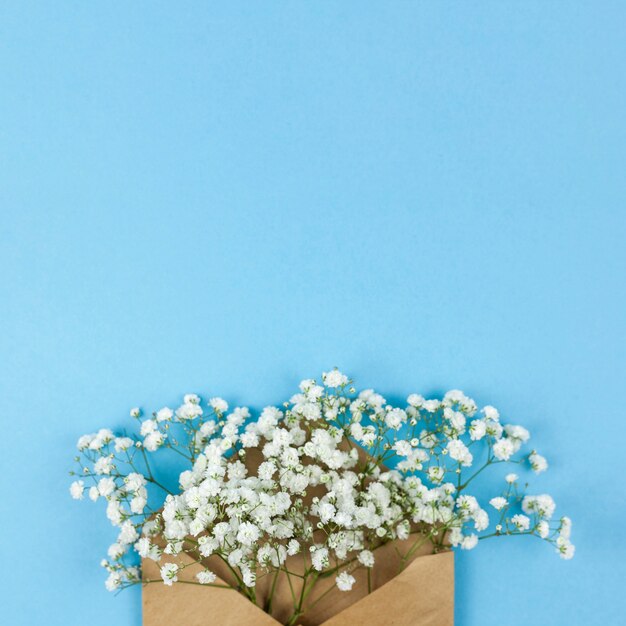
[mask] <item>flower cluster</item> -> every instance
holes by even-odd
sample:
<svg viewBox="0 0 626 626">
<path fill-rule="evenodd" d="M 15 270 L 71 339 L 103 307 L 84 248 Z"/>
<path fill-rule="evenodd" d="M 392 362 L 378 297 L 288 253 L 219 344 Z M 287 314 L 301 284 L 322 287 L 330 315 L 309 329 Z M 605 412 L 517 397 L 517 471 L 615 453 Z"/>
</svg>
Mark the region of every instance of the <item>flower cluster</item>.
<svg viewBox="0 0 626 626">
<path fill-rule="evenodd" d="M 521 452 L 531 435 L 523 426 L 502 423 L 498 410 L 489 405 L 481 409 L 461 391 L 449 391 L 441 400 L 410 394 L 404 407 L 393 406 L 374 390 L 356 392 L 347 376 L 334 369 L 322 375 L 321 385 L 314 380 L 302 380 L 298 392 L 280 407 L 266 407 L 255 420 L 246 407 L 231 410 L 222 398 L 211 398 L 205 406 L 196 394 L 188 394 L 176 410 L 165 407 L 144 420 L 138 408 L 130 412 L 139 422 L 138 435 L 117 437 L 108 429 L 78 439 L 80 478 L 70 485 L 73 498 L 105 499 L 108 518 L 120 531 L 103 564 L 108 571 L 107 588 L 115 590 L 140 581 L 131 553 L 160 562 L 163 583 L 172 585 L 186 565 L 176 560 L 178 554 L 193 555 L 197 564 L 215 556 L 229 568 L 236 587 L 253 601 L 256 578 L 281 571 L 289 575 L 291 559 L 297 555 L 304 568 L 296 575 L 312 582 L 333 575 L 338 590 L 349 591 L 356 583 L 354 571 L 376 567 L 376 550 L 390 541 L 398 542 L 404 563 L 426 544 L 436 551 L 457 547 L 468 550 L 490 536 L 532 535 L 551 543 L 564 560 L 574 556 L 569 517 L 554 518 L 555 504 L 551 496 L 523 494 L 517 474 L 508 473 L 495 494 L 481 501 L 466 491 L 486 468 L 503 464 L 527 464 L 536 474 L 547 469 L 547 461 L 534 450 Z M 148 457 L 168 448 L 188 460 L 190 467 L 179 475 L 179 489 L 171 491 L 156 477 Z M 204 568 L 196 577 L 200 584 L 219 585 L 215 572 Z M 304 610 L 302 597 L 289 623 L 295 623 Z"/>
</svg>

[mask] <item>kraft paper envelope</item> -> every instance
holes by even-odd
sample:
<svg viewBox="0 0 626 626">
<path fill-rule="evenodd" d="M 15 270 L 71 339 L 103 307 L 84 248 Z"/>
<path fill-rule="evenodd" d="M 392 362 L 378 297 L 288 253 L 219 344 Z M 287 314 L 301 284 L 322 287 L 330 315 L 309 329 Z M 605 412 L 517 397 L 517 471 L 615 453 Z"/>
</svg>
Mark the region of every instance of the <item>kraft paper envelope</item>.
<svg viewBox="0 0 626 626">
<path fill-rule="evenodd" d="M 401 554 L 406 554 L 416 540 L 415 536 L 407 541 L 395 540 L 377 548 L 375 552 L 376 564 L 371 573 L 372 593 L 368 594 L 368 574 L 362 567 L 352 572 L 357 581 L 351 591 L 343 592 L 336 588 L 334 576 L 318 580 L 314 590 L 298 620 L 298 626 L 348 626 L 365 624 L 373 626 L 452 626 L 454 610 L 454 557 L 452 552 L 432 553 L 432 544 L 428 541 L 414 552 L 401 571 Z M 302 580 L 296 577 L 287 578 L 282 572 L 274 584 L 274 576 L 259 576 L 255 587 L 257 606 L 236 590 L 181 583 L 166 587 L 161 581 L 159 564 L 145 558 L 142 562 L 143 581 L 153 581 L 143 586 L 143 626 L 277 626 L 288 621 L 294 611 L 292 591 L 299 598 Z M 179 563 L 194 563 L 180 572 L 179 581 L 195 582 L 195 575 L 206 567 L 219 577 L 216 582 L 236 587 L 236 581 L 223 561 L 214 555 L 197 563 L 201 556 L 183 553 L 174 559 Z M 248 471 L 255 471 L 264 458 L 258 449 L 250 449 L 245 460 Z M 303 573 L 302 556 L 287 557 L 286 566 L 290 572 Z M 274 585 L 271 615 L 262 610 Z M 308 489 L 307 503 L 315 495 L 323 496 L 323 488 Z M 367 452 L 355 445 L 362 462 L 367 459 Z M 312 608 L 306 608 L 323 594 L 324 598 Z M 169 557 L 163 555 L 161 562 L 167 562 Z"/>
<path fill-rule="evenodd" d="M 357 582 L 350 593 L 333 589 L 310 611 L 305 610 L 299 621 L 299 626 L 349 626 L 358 625 L 385 626 L 452 626 L 454 621 L 454 554 L 450 552 L 417 556 L 395 577 L 398 562 L 391 543 L 377 550 L 377 564 L 372 575 L 372 593 L 368 594 L 366 574 L 361 569 L 354 572 Z M 292 595 L 282 579 L 277 587 L 271 616 L 235 590 L 180 583 L 170 587 L 158 582 L 143 585 L 143 626 L 277 626 L 285 623 L 293 610 Z M 147 558 L 142 564 L 144 580 L 160 580 L 159 565 Z M 195 563 L 181 572 L 180 579 L 192 581 L 202 566 Z M 320 581 L 311 602 L 334 584 L 334 577 Z M 257 597 L 260 605 L 269 585 L 262 578 L 257 585 Z M 193 557 L 182 554 L 179 560 L 191 562 Z M 218 570 L 215 563 L 207 558 L 206 565 Z"/>
</svg>

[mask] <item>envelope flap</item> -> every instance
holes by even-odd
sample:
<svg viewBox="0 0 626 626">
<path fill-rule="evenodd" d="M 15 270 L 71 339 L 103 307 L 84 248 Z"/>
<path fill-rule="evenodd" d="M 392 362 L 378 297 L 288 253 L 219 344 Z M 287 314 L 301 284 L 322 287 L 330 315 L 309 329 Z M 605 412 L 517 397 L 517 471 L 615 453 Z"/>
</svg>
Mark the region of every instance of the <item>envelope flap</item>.
<svg viewBox="0 0 626 626">
<path fill-rule="evenodd" d="M 421 556 L 413 561 L 400 573 L 391 580 L 333 616 L 320 623 L 324 626 L 351 626 L 355 624 L 370 624 L 378 626 L 452 626 L 454 621 L 454 555 L 451 551 L 440 554 Z M 224 589 L 193 584 L 177 583 L 170 587 L 160 582 L 159 565 L 150 559 L 144 559 L 142 568 L 145 581 L 153 581 L 143 587 L 143 626 L 278 626 L 280 623 L 233 589 Z M 180 579 L 193 583 L 196 573 L 203 569 L 185 554 L 177 556 L 178 561 L 191 563 L 181 572 Z M 217 583 L 223 582 L 218 578 Z"/>
<path fill-rule="evenodd" d="M 168 587 L 161 582 L 159 565 L 150 559 L 144 559 L 142 563 L 143 580 L 147 581 L 142 590 L 143 625 L 148 626 L 224 626 L 280 626 L 278 622 L 234 589 L 226 589 L 195 584 L 195 575 L 203 568 L 186 555 L 182 554 L 176 557 L 177 563 L 189 564 L 180 574 L 178 583 Z M 227 584 L 218 578 L 215 584 Z"/>
<path fill-rule="evenodd" d="M 349 626 L 355 624 L 374 624 L 382 626 L 453 626 L 454 618 L 454 552 L 445 552 L 421 557 L 413 561 L 406 569 L 384 585 L 324 622 L 321 626 Z"/>
</svg>

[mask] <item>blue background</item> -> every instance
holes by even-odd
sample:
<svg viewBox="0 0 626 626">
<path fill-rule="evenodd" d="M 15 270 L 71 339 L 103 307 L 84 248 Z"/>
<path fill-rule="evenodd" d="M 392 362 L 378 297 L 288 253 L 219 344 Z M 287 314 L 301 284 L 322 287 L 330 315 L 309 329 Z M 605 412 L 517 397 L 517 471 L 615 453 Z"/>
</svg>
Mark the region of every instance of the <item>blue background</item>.
<svg viewBox="0 0 626 626">
<path fill-rule="evenodd" d="M 533 483 L 556 497 L 559 513 L 573 517 L 577 558 L 567 563 L 534 539 L 488 542 L 457 558 L 457 625 L 618 624 L 624 615 L 626 569 L 622 527 L 626 513 L 623 467 L 625 358 L 625 120 L 626 8 L 623 2 L 184 2 L 13 2 L 0 6 L 0 291 L 2 522 L 1 621 L 9 626 L 140 625 L 139 590 L 108 595 L 98 563 L 113 535 L 101 507 L 68 499 L 68 477 L 76 436 L 103 426 L 123 427 L 134 404 L 150 410 L 174 403 L 188 390 L 258 407 L 282 400 L 301 380 L 337 364 L 365 386 L 395 396 L 460 387 L 480 402 L 496 404 L 507 419 L 529 426 L 552 469 Z"/>
</svg>

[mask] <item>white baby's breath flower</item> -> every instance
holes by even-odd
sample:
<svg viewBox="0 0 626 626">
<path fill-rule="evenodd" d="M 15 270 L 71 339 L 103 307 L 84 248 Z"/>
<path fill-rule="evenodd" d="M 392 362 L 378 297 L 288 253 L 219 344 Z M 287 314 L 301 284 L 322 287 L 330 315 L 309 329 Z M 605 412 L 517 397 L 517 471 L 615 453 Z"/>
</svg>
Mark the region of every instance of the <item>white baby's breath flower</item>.
<svg viewBox="0 0 626 626">
<path fill-rule="evenodd" d="M 167 563 L 161 567 L 160 572 L 162 578 L 164 583 L 169 586 L 178 581 L 178 576 L 179 566 L 174 563 Z"/>
<path fill-rule="evenodd" d="M 157 422 L 171 421 L 174 415 L 173 410 L 168 407 L 162 407 L 156 414 L 156 418 Z"/>
<path fill-rule="evenodd" d="M 356 581 L 356 579 L 346 571 L 342 571 L 335 579 L 337 588 L 342 591 L 350 591 L 353 587 Z"/>
<path fill-rule="evenodd" d="M 499 411 L 495 408 L 493 406 L 487 405 L 482 410 L 482 412 L 487 419 L 492 420 L 497 422 L 499 419 Z"/>
<path fill-rule="evenodd" d="M 313 550 L 311 554 L 312 567 L 318 571 L 322 571 L 327 567 L 329 563 L 328 554 L 328 549 L 324 547 L 318 547 Z"/>
<path fill-rule="evenodd" d="M 530 519 L 525 515 L 518 514 L 511 517 L 511 522 L 517 529 L 521 531 L 525 531 L 529 529 L 530 525 Z"/>
<path fill-rule="evenodd" d="M 489 525 L 489 517 L 487 512 L 483 509 L 479 509 L 473 514 L 474 526 L 476 531 L 482 531 L 486 529 Z"/>
<path fill-rule="evenodd" d="M 126 550 L 118 543 L 114 543 L 109 547 L 108 551 L 108 555 L 111 559 L 116 560 L 122 557 Z"/>
<path fill-rule="evenodd" d="M 568 540 L 562 537 L 559 537 L 556 542 L 557 548 L 557 552 L 561 558 L 567 560 L 572 559 L 575 553 L 575 546 Z"/>
<path fill-rule="evenodd" d="M 527 442 L 530 437 L 529 431 L 525 428 L 521 426 L 517 425 L 505 425 L 504 430 L 508 436 L 512 439 L 517 440 L 522 443 Z"/>
<path fill-rule="evenodd" d="M 532 469 L 536 474 L 542 473 L 548 469 L 548 464 L 545 458 L 535 452 L 533 452 L 529 455 L 528 459 Z"/>
<path fill-rule="evenodd" d="M 469 466 L 472 464 L 473 458 L 466 445 L 459 439 L 454 439 L 449 441 L 446 447 L 451 458 L 457 461 L 464 466 Z"/>
<path fill-rule="evenodd" d="M 191 402 L 186 402 L 178 408 L 175 413 L 176 417 L 180 420 L 184 421 L 188 420 L 192 420 L 202 415 L 202 409 L 197 403 Z"/>
<path fill-rule="evenodd" d="M 471 422 L 469 429 L 470 434 L 470 438 L 475 441 L 481 440 L 486 434 L 487 429 L 484 420 L 476 419 Z"/>
<path fill-rule="evenodd" d="M 228 403 L 220 397 L 214 397 L 209 400 L 210 406 L 218 413 L 225 413 L 228 409 Z"/>
<path fill-rule="evenodd" d="M 388 541 L 421 539 L 412 535 L 422 530 L 445 546 L 473 550 L 481 535 L 533 534 L 552 544 L 563 559 L 574 555 L 569 517 L 551 524 L 556 505 L 550 495 L 527 495 L 516 474 L 508 474 L 506 491 L 492 498 L 481 471 L 493 462 L 506 463 L 530 437 L 524 426 L 500 424 L 498 411 L 487 405 L 478 416 L 475 402 L 458 389 L 447 392 L 441 401 L 411 394 L 401 409 L 373 390 L 355 391 L 347 376 L 335 369 L 322 374 L 323 387 L 310 378 L 301 382 L 299 390 L 281 408 L 267 406 L 256 420 L 245 406 L 230 410 L 223 398 L 211 398 L 205 415 L 198 395 L 188 393 L 179 409 L 163 408 L 138 422 L 130 435 L 116 436 L 107 428 L 78 439 L 81 478 L 99 481 L 88 490 L 90 500 L 106 499 L 106 515 L 119 532 L 102 565 L 108 571 L 107 588 L 115 591 L 141 580 L 129 554 L 158 562 L 163 580 L 168 586 L 179 579 L 179 565 L 164 562 L 189 550 L 188 538 L 197 537 L 193 553 L 205 559 L 217 554 L 237 571 L 244 586 L 254 588 L 258 571 L 269 579 L 284 568 L 288 559 L 303 551 L 315 573 L 336 567 L 336 587 L 348 592 L 356 582 L 351 569 L 376 567 L 374 548 Z M 195 460 L 179 474 L 179 493 L 163 496 L 162 477 L 145 455 L 165 446 Z M 466 493 L 466 488 L 479 472 L 484 502 Z M 548 465 L 534 450 L 527 458 L 535 471 L 543 471 Z M 212 571 L 194 572 L 198 583 L 209 585 L 218 579 Z M 84 480 L 76 480 L 69 489 L 73 498 L 84 497 Z M 497 511 L 495 533 L 485 532 L 490 524 L 486 501 Z M 509 517 L 508 506 L 520 503 L 523 513 Z M 364 456 L 354 442 L 365 448 L 372 457 Z"/>
<path fill-rule="evenodd" d="M 105 586 L 108 591 L 115 591 L 121 587 L 122 581 L 122 575 L 118 572 L 111 572 L 108 577 L 105 583 Z"/>
<path fill-rule="evenodd" d="M 241 543 L 248 546 L 252 545 L 256 542 L 260 535 L 260 531 L 258 527 L 253 524 L 249 522 L 243 522 L 240 526 L 237 535 L 237 540 Z"/>
<path fill-rule="evenodd" d="M 165 435 L 158 431 L 153 431 L 148 434 L 143 441 L 143 445 L 145 449 L 151 452 L 155 451 L 162 446 L 165 440 Z"/>
<path fill-rule="evenodd" d="M 346 376 L 336 369 L 329 372 L 325 372 L 321 375 L 325 386 L 331 388 L 335 388 L 339 387 L 348 383 L 348 377 Z"/>
<path fill-rule="evenodd" d="M 515 451 L 515 447 L 513 443 L 509 438 L 503 438 L 494 443 L 493 447 L 493 451 L 494 455 L 497 459 L 506 461 L 513 455 Z"/>
<path fill-rule="evenodd" d="M 565 539 L 569 539 L 571 535 L 571 531 L 572 523 L 569 517 L 564 516 L 560 520 L 559 535 Z"/>
<path fill-rule="evenodd" d="M 114 447 L 116 452 L 120 452 L 125 451 L 133 447 L 134 442 L 131 438 L 127 437 L 116 437 Z"/>
<path fill-rule="evenodd" d="M 81 480 L 72 482 L 70 486 L 70 491 L 71 497 L 78 500 L 83 499 L 84 487 L 84 482 Z"/>
<path fill-rule="evenodd" d="M 475 548 L 478 542 L 478 536 L 474 534 L 463 537 L 461 544 L 461 548 L 465 550 L 470 550 Z"/>
<path fill-rule="evenodd" d="M 405 411 L 399 408 L 395 408 L 388 411 L 385 417 L 385 422 L 388 427 L 394 430 L 398 430 L 407 420 L 407 415 Z"/>
<path fill-rule="evenodd" d="M 525 496 L 522 501 L 522 509 L 525 513 L 530 514 L 535 513 L 541 518 L 550 519 L 555 511 L 556 506 L 552 497 L 547 494 L 541 494 L 543 495 L 531 496 Z"/>
<path fill-rule="evenodd" d="M 437 411 L 440 407 L 442 403 L 438 400 L 432 399 L 430 400 L 425 400 L 422 405 L 422 408 L 429 412 L 429 413 L 433 413 Z"/>
<path fill-rule="evenodd" d="M 244 569 L 242 577 L 244 584 L 248 587 L 254 587 L 256 582 L 256 573 L 249 569 Z"/>
<path fill-rule="evenodd" d="M 423 396 L 414 393 L 414 394 L 409 395 L 407 399 L 407 403 L 411 406 L 415 408 L 420 408 L 424 404 L 425 400 Z"/>
<path fill-rule="evenodd" d="M 301 547 L 299 542 L 295 539 L 291 539 L 288 544 L 287 548 L 287 552 L 289 556 L 293 556 L 299 553 Z"/>
<path fill-rule="evenodd" d="M 77 442 L 77 446 L 76 446 L 78 450 L 82 451 L 88 448 L 95 437 L 95 435 L 84 435 L 79 438 Z"/>
<path fill-rule="evenodd" d="M 109 456 L 103 456 L 96 461 L 94 465 L 94 473 L 98 475 L 109 474 L 113 471 L 114 465 L 112 458 Z"/>
<path fill-rule="evenodd" d="M 109 477 L 106 477 L 99 480 L 97 487 L 98 491 L 101 496 L 106 497 L 110 496 L 114 491 L 116 486 L 114 479 Z"/>
<path fill-rule="evenodd" d="M 150 539 L 147 537 L 142 537 L 134 544 L 134 548 L 141 558 L 147 558 L 150 552 L 151 546 Z"/>
<path fill-rule="evenodd" d="M 505 507 L 508 503 L 508 501 L 503 497 L 493 497 L 489 502 L 492 507 L 499 511 Z"/>
<path fill-rule="evenodd" d="M 121 526 L 120 533 L 118 537 L 118 543 L 124 546 L 136 542 L 139 536 L 135 527 L 133 523 L 129 519 L 128 521 L 123 522 Z"/>
<path fill-rule="evenodd" d="M 147 419 L 141 422 L 140 430 L 140 434 L 144 437 L 158 429 L 157 428 L 157 424 L 156 420 L 152 419 Z"/>
<path fill-rule="evenodd" d="M 369 550 L 362 550 L 358 555 L 358 561 L 364 566 L 368 568 L 373 568 L 375 561 L 374 554 Z"/>
<path fill-rule="evenodd" d="M 217 577 L 212 571 L 208 570 L 204 570 L 196 574 L 197 581 L 201 584 L 210 584 L 214 583 Z"/>
<path fill-rule="evenodd" d="M 540 537 L 544 539 L 548 537 L 550 530 L 550 528 L 548 522 L 544 520 L 543 520 L 538 523 L 537 528 L 537 533 Z"/>
<path fill-rule="evenodd" d="M 429 468 L 427 473 L 430 480 L 435 483 L 438 483 L 442 481 L 444 476 L 445 470 L 443 467 L 437 466 L 433 466 Z"/>
</svg>

